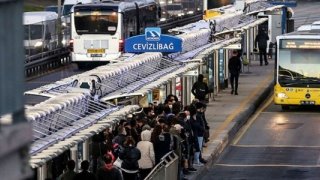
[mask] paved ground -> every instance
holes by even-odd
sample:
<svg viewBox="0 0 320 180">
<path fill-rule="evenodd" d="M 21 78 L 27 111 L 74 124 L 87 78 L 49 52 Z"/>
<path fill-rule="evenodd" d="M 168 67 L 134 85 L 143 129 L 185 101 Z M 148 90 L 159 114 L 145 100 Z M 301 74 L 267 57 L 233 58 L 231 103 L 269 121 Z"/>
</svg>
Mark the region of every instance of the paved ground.
<svg viewBox="0 0 320 180">
<path fill-rule="evenodd" d="M 208 105 L 206 115 L 210 129 L 210 142 L 208 142 L 206 147 L 203 152 L 203 157 L 209 161 L 206 166 L 199 168 L 197 172 L 186 177 L 189 179 L 199 179 L 207 169 L 218 156 L 233 137 L 238 130 L 247 120 L 256 109 L 261 102 L 266 99 L 272 87 L 274 63 L 271 59 L 268 66 L 260 66 L 258 61 L 251 62 L 249 73 L 246 67 L 239 79 L 239 95 L 230 95 L 230 88 L 224 89 L 215 96 L 215 101 L 211 101 Z"/>
</svg>

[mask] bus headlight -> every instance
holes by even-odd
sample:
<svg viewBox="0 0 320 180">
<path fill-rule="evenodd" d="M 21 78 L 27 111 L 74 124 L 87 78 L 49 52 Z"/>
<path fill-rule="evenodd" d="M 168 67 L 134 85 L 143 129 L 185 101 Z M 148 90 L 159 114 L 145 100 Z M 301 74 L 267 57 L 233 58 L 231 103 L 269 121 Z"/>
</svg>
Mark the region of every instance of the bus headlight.
<svg viewBox="0 0 320 180">
<path fill-rule="evenodd" d="M 43 42 L 41 41 L 39 41 L 35 43 L 34 47 L 39 47 L 43 45 Z"/>
<path fill-rule="evenodd" d="M 282 92 L 280 93 L 278 93 L 277 96 L 279 98 L 285 99 L 289 97 L 284 93 Z"/>
</svg>

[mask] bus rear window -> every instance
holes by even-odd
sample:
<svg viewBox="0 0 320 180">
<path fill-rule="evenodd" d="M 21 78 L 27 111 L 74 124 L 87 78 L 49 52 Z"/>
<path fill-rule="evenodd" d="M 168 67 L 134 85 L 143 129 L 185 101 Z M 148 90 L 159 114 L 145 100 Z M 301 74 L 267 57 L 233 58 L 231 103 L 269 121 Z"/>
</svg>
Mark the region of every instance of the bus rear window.
<svg viewBox="0 0 320 180">
<path fill-rule="evenodd" d="M 111 11 L 104 10 L 102 11 L 82 11 L 78 10 L 80 11 L 76 11 L 74 15 L 74 19 L 75 27 L 77 34 L 81 35 L 82 34 L 108 34 L 113 35 L 116 33 L 118 21 L 118 13 L 111 10 Z"/>
</svg>

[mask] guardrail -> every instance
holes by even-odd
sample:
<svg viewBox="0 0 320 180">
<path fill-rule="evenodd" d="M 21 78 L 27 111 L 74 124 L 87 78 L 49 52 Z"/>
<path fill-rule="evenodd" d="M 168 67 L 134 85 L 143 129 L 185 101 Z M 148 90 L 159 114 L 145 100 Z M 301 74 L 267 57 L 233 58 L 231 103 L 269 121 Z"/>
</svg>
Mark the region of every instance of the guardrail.
<svg viewBox="0 0 320 180">
<path fill-rule="evenodd" d="M 25 60 L 25 76 L 28 77 L 34 76 L 39 74 L 44 73 L 55 68 L 62 67 L 60 66 L 68 64 L 72 61 L 69 55 L 69 50 L 66 48 L 59 48 L 57 49 L 30 56 L 27 56 Z"/>
<path fill-rule="evenodd" d="M 172 151 L 168 153 L 162 158 L 161 159 L 160 163 L 157 164 L 145 179 L 146 180 L 171 180 L 178 179 L 179 172 L 178 168 L 179 162 L 179 157 Z"/>
<path fill-rule="evenodd" d="M 190 15 L 175 19 L 173 19 L 170 21 L 163 21 L 158 24 L 159 27 L 161 28 L 163 32 L 167 32 L 169 29 L 180 26 L 184 26 L 184 25 L 198 21 L 204 18 L 202 13 L 199 14 L 194 14 Z"/>
</svg>

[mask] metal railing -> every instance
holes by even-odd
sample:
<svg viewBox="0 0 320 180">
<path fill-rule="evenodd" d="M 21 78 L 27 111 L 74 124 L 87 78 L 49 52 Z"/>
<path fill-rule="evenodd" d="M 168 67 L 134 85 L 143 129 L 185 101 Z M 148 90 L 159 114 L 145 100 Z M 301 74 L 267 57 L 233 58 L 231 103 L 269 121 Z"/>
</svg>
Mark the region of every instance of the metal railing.
<svg viewBox="0 0 320 180">
<path fill-rule="evenodd" d="M 52 70 L 52 69 L 60 67 L 67 64 L 71 63 L 71 59 L 69 54 L 69 50 L 66 48 L 60 48 L 53 50 L 46 52 L 45 52 L 31 56 L 26 57 L 25 62 L 25 76 L 28 77 L 34 76 L 43 73 L 48 72 L 48 70 Z"/>
<path fill-rule="evenodd" d="M 178 155 L 175 154 L 174 151 L 172 151 L 168 153 L 162 158 L 161 159 L 160 163 L 157 164 L 145 179 L 146 180 L 173 180 L 178 179 L 179 171 L 178 172 L 179 159 Z"/>
</svg>

